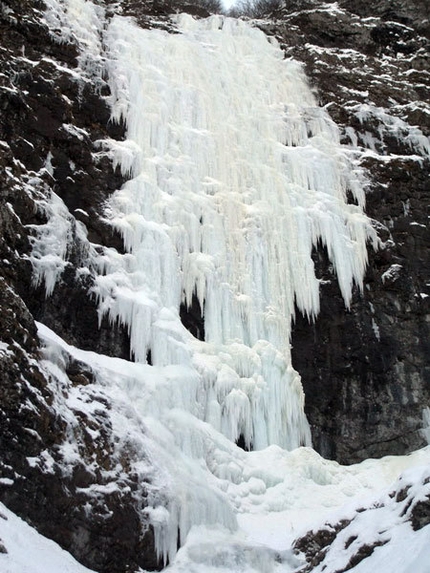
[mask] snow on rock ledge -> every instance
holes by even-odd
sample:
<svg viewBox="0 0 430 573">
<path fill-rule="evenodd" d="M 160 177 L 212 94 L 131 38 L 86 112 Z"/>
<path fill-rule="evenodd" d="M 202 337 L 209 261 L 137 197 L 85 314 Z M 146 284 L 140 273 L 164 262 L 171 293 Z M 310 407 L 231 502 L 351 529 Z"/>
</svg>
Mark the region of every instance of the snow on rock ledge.
<svg viewBox="0 0 430 573">
<path fill-rule="evenodd" d="M 428 466 L 419 466 L 402 474 L 395 485 L 387 491 L 383 497 L 377 497 L 349 513 L 339 513 L 336 520 L 325 524 L 323 528 L 313 530 L 295 542 L 295 548 L 306 555 L 307 565 L 297 570 L 301 573 L 341 573 L 348 571 L 355 573 L 365 573 L 369 571 L 405 573 L 427 573 L 430 560 L 430 547 L 428 541 L 430 534 L 430 471 Z"/>
</svg>

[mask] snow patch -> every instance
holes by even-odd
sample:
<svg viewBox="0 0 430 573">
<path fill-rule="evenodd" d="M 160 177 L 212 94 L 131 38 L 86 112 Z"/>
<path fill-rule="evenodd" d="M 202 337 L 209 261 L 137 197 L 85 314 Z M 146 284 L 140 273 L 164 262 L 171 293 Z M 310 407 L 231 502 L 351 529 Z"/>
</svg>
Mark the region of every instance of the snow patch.
<svg viewBox="0 0 430 573">
<path fill-rule="evenodd" d="M 383 283 L 389 282 L 394 282 L 398 280 L 401 275 L 402 270 L 403 266 L 399 264 L 394 264 L 389 267 L 389 269 L 382 274 L 381 279 Z"/>
<path fill-rule="evenodd" d="M 6 553 L 0 550 L 0 570 L 4 573 L 60 573 L 95 573 L 81 565 L 69 554 L 52 541 L 44 537 L 0 503 L 0 540 L 4 547 Z"/>
</svg>

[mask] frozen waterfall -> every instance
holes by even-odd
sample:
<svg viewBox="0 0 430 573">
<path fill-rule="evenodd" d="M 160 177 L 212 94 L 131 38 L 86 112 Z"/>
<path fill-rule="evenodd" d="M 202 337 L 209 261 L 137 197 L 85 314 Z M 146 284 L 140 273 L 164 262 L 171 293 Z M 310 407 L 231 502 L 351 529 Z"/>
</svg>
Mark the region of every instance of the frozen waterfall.
<svg viewBox="0 0 430 573">
<path fill-rule="evenodd" d="M 98 74 L 104 66 L 111 88 L 112 121 L 125 121 L 127 133 L 126 141 L 101 140 L 101 149 L 130 180 L 107 201 L 105 217 L 124 239 L 125 253 L 89 246 L 86 264 L 95 278 L 93 292 L 99 300 L 99 314 L 128 327 L 134 363 L 94 355 L 70 347 L 41 325 L 40 333 L 46 344 L 91 365 L 106 391 L 126 393 L 130 433 L 159 472 L 146 511 L 154 527 L 160 556 L 172 559 L 177 549 L 177 530 L 182 542 L 193 526 L 219 524 L 231 531 L 237 528 L 236 515 L 259 503 L 266 511 L 280 511 L 293 502 L 288 484 L 274 496 L 265 493 L 282 483 L 282 475 L 300 462 L 313 476 L 322 471 L 314 453 L 300 454 L 282 452 L 311 444 L 300 377 L 291 364 L 290 342 L 291 324 L 296 311 L 315 318 L 319 310 L 319 283 L 311 256 L 313 247 L 325 246 L 334 268 L 346 306 L 350 304 L 354 284 L 360 289 L 367 260 L 366 242 L 377 240 L 364 209 L 363 180 L 339 141 L 338 129 L 317 102 L 297 61 L 285 60 L 278 43 L 243 21 L 220 17 L 197 21 L 185 14 L 175 18 L 176 32 L 139 28 L 132 19 L 116 15 L 108 21 L 101 7 L 82 0 L 48 0 L 47 22 L 63 30 L 65 40 L 75 34 L 81 41 L 81 66 Z M 59 239 L 55 253 L 40 253 L 35 263 L 37 280 L 43 277 L 50 289 L 58 276 L 66 247 Z M 190 304 L 197 297 L 204 316 L 204 340 L 197 340 L 180 321 L 180 306 Z M 53 215 L 64 212 L 53 203 L 45 209 Z M 239 438 L 252 453 L 245 452 L 234 445 Z M 338 480 L 335 470 L 320 480 Z M 270 562 L 271 555 L 254 557 Z M 347 202 L 347 195 L 354 197 L 356 205 Z M 127 431 L 118 423 L 118 433 Z"/>
<path fill-rule="evenodd" d="M 132 21 L 116 16 L 107 30 L 113 118 L 127 122 L 127 139 L 124 143 L 106 142 L 115 162 L 132 179 L 110 199 L 106 216 L 123 237 L 128 256 L 108 255 L 102 260 L 103 272 L 96 281 L 101 313 L 129 327 L 133 357 L 144 363 L 149 352 L 154 366 L 185 364 L 193 368 L 202 384 L 201 417 L 233 441 L 242 435 L 247 445 L 259 449 L 274 443 L 290 449 L 311 442 L 304 412 L 300 378 L 290 364 L 290 325 L 296 308 L 311 317 L 319 311 L 319 285 L 311 255 L 313 245 L 324 244 L 335 267 L 346 306 L 350 301 L 353 284 L 361 286 L 366 260 L 366 242 L 372 230 L 363 212 L 364 195 L 358 178 L 340 146 L 336 126 L 317 104 L 298 62 L 285 61 L 281 49 L 258 30 L 241 21 L 216 17 L 200 22 L 184 14 L 177 19 L 179 34 L 139 29 Z M 179 310 L 181 302 L 190 305 L 195 294 L 204 312 L 205 342 L 196 341 L 181 324 Z M 347 189 L 355 196 L 358 206 L 346 203 Z"/>
</svg>

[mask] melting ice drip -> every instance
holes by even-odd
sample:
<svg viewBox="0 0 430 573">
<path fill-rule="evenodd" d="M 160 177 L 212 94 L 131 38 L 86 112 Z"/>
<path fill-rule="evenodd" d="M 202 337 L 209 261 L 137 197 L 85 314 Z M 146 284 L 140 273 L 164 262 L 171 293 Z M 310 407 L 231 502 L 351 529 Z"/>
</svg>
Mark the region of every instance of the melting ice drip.
<svg viewBox="0 0 430 573">
<path fill-rule="evenodd" d="M 247 445 L 259 449 L 274 443 L 290 449 L 311 441 L 303 409 L 303 394 L 299 377 L 290 364 L 290 326 L 296 305 L 300 311 L 314 317 L 319 311 L 319 285 L 311 255 L 313 245 L 325 244 L 347 306 L 354 282 L 360 287 L 367 259 L 366 243 L 373 230 L 363 212 L 364 196 L 360 182 L 340 147 L 336 127 L 324 111 L 318 107 L 298 62 L 285 61 L 281 49 L 261 32 L 240 21 L 215 17 L 199 22 L 184 14 L 178 18 L 179 34 L 140 29 L 130 20 L 115 16 L 106 32 L 109 54 L 113 118 L 127 122 L 127 141 L 109 143 L 116 165 L 133 178 L 109 201 L 108 218 L 124 239 L 127 256 L 106 252 L 96 289 L 100 302 L 100 312 L 128 326 L 133 354 L 137 362 L 145 362 L 149 351 L 154 366 L 179 364 L 193 367 L 201 379 L 200 416 L 234 441 L 241 435 Z M 179 310 L 182 301 L 190 306 L 194 294 L 204 310 L 205 342 L 196 341 L 181 324 Z M 359 205 L 346 204 L 348 189 Z"/>
</svg>

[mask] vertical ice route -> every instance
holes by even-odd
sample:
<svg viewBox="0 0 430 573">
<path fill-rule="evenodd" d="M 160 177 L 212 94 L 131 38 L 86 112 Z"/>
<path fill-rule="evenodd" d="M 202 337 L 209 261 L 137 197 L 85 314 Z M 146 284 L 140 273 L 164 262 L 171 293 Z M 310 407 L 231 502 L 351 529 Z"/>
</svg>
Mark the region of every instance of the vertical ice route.
<svg viewBox="0 0 430 573">
<path fill-rule="evenodd" d="M 132 352 L 137 362 L 145 362 L 149 350 L 154 365 L 182 364 L 197 370 L 202 386 L 201 417 L 234 441 L 242 434 L 246 443 L 258 449 L 274 443 L 290 448 L 309 443 L 309 432 L 303 412 L 303 396 L 299 377 L 290 364 L 290 324 L 296 308 L 312 317 L 319 311 L 319 285 L 311 255 L 313 245 L 324 244 L 335 267 L 345 304 L 349 305 L 354 282 L 360 287 L 367 259 L 366 242 L 374 233 L 363 211 L 364 197 L 359 179 L 339 143 L 336 126 L 317 104 L 298 63 L 284 60 L 280 47 L 258 30 L 239 20 L 214 17 L 199 22 L 184 14 L 177 19 L 179 34 L 140 29 L 132 20 L 114 16 L 106 33 L 108 68 L 112 92 L 112 117 L 127 122 L 127 139 L 124 143 L 104 142 L 115 162 L 133 178 L 110 199 L 106 214 L 113 226 L 123 235 L 127 255 L 105 252 L 95 290 L 100 300 L 100 312 L 126 325 L 130 331 Z M 190 304 L 195 292 L 204 311 L 206 342 L 194 341 L 178 319 L 181 300 Z M 356 199 L 359 206 L 346 203 L 348 189 Z"/>
<path fill-rule="evenodd" d="M 345 303 L 348 307 L 354 283 L 360 288 L 367 259 L 366 242 L 376 237 L 363 211 L 364 197 L 360 179 L 339 142 L 337 129 L 323 109 L 319 109 L 298 62 L 284 60 L 283 51 L 260 31 L 239 20 L 217 17 L 197 21 L 187 14 L 177 17 L 177 33 L 139 28 L 131 19 L 117 16 L 108 21 L 102 6 L 80 0 L 48 0 L 47 24 L 65 39 L 76 36 L 81 46 L 80 64 L 84 75 L 99 77 L 102 62 L 111 84 L 112 119 L 127 123 L 127 139 L 123 142 L 104 140 L 101 144 L 117 166 L 132 179 L 112 196 L 106 207 L 106 216 L 123 237 L 127 255 L 106 248 L 101 257 L 90 247 L 90 266 L 97 275 L 94 290 L 100 302 L 99 312 L 129 328 L 133 358 L 145 364 L 149 352 L 154 366 L 182 365 L 201 381 L 194 413 L 235 442 L 242 435 L 245 444 L 259 450 L 273 443 L 289 449 L 311 442 L 303 407 L 304 398 L 299 375 L 292 369 L 290 351 L 290 325 L 296 309 L 312 317 L 319 311 L 319 284 L 310 252 L 319 243 L 325 245 L 338 277 Z M 204 310 L 205 342 L 195 340 L 180 322 L 180 302 L 190 304 L 195 294 Z M 44 252 L 34 254 L 36 275 L 52 287 L 59 274 Z M 347 191 L 355 197 L 357 205 L 347 204 Z"/>
<path fill-rule="evenodd" d="M 116 411 L 116 432 L 130 434 L 147 454 L 157 475 L 145 509 L 154 527 L 160 556 L 172 559 L 176 551 L 178 529 L 182 542 L 193 526 L 220 524 L 230 531 L 237 527 L 235 513 L 281 512 L 296 503 L 298 483 L 305 475 L 319 485 L 338 485 L 340 478 L 334 465 L 325 467 L 309 449 L 287 454 L 273 443 L 290 450 L 311 442 L 304 410 L 300 378 L 291 365 L 289 337 L 295 307 L 312 317 L 318 313 L 319 295 L 311 254 L 313 244 L 324 243 L 335 268 L 345 303 L 349 305 L 354 282 L 360 288 L 366 261 L 366 241 L 376 237 L 363 211 L 364 199 L 359 173 L 355 172 L 338 140 L 337 129 L 325 112 L 318 108 L 298 62 L 284 60 L 282 51 L 261 32 L 240 21 L 215 17 L 198 22 L 184 15 L 177 18 L 178 34 L 139 29 L 131 19 L 115 16 L 107 26 L 102 7 L 83 0 L 49 0 L 48 24 L 62 30 L 65 38 L 76 35 L 82 43 L 81 65 L 88 74 L 99 73 L 101 62 L 105 62 L 112 89 L 112 117 L 127 124 L 126 142 L 104 141 L 105 151 L 131 180 L 111 197 L 105 215 L 123 235 L 127 254 L 105 249 L 102 257 L 89 248 L 92 269 L 97 273 L 95 291 L 99 298 L 101 314 L 128 326 L 136 365 L 71 349 L 42 326 L 40 331 L 53 357 L 66 351 L 91 365 L 112 400 L 124 395 L 131 405 L 125 423 Z M 197 341 L 184 328 L 178 315 L 181 301 L 190 302 L 194 291 L 204 309 L 206 341 Z M 247 454 L 233 445 L 240 435 L 257 451 Z M 274 556 L 255 552 L 255 564 L 262 560 L 271 572 Z M 346 495 L 356 487 L 354 472 L 344 478 Z M 356 198 L 358 206 L 346 204 L 347 190 Z M 52 277 L 46 267 L 40 268 L 46 279 Z M 148 350 L 154 366 L 145 365 Z M 299 469 L 296 483 L 293 478 L 295 463 Z"/>
</svg>

